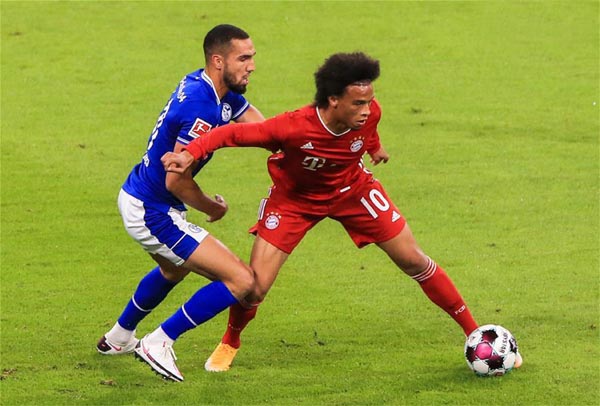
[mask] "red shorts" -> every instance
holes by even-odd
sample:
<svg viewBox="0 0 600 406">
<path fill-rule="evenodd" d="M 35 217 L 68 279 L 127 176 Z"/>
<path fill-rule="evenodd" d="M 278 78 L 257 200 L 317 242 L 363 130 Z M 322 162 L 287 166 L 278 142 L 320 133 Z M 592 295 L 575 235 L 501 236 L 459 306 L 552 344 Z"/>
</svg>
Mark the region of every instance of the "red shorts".
<svg viewBox="0 0 600 406">
<path fill-rule="evenodd" d="M 311 202 L 283 192 L 276 188 L 271 188 L 271 195 L 261 201 L 258 221 L 249 231 L 256 234 L 281 250 L 290 254 L 308 231 L 324 218 L 328 217 L 340 222 L 356 245 L 360 248 L 371 243 L 377 243 L 386 241 L 398 235 L 404 228 L 406 221 L 398 209 L 388 197 L 382 185 L 377 180 L 356 184 L 347 190 L 342 189 L 335 198 L 325 202 Z"/>
</svg>

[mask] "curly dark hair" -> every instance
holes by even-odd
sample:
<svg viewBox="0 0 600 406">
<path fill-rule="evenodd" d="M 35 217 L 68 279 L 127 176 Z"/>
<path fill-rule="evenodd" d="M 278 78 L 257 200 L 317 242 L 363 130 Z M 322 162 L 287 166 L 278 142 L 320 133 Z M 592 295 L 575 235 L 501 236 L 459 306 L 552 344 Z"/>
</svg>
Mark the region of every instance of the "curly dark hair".
<svg viewBox="0 0 600 406">
<path fill-rule="evenodd" d="M 362 52 L 355 52 L 353 53 L 336 53 L 327 58 L 321 67 L 314 73 L 316 86 L 315 104 L 319 107 L 326 107 L 329 103 L 328 98 L 331 96 L 341 96 L 344 92 L 347 86 L 355 83 L 366 82 L 371 82 L 377 79 L 380 73 L 379 61 L 372 58 Z"/>
<path fill-rule="evenodd" d="M 208 61 L 211 55 L 219 53 L 227 53 L 231 40 L 236 39 L 244 40 L 249 38 L 249 34 L 240 28 L 229 24 L 222 24 L 214 27 L 205 36 L 203 44 L 203 48 L 206 61 Z"/>
</svg>

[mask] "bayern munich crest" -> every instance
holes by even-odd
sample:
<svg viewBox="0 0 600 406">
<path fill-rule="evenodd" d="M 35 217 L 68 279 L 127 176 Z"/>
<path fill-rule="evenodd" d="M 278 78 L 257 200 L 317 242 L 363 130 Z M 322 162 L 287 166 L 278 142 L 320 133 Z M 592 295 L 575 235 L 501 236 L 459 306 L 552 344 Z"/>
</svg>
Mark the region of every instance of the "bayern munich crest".
<svg viewBox="0 0 600 406">
<path fill-rule="evenodd" d="M 350 146 L 350 150 L 353 152 L 357 152 L 362 148 L 364 143 L 362 138 L 358 138 L 353 140 Z"/>
<path fill-rule="evenodd" d="M 271 212 L 265 220 L 265 227 L 270 230 L 272 230 L 276 229 L 279 225 L 281 216 L 277 214 Z"/>
</svg>

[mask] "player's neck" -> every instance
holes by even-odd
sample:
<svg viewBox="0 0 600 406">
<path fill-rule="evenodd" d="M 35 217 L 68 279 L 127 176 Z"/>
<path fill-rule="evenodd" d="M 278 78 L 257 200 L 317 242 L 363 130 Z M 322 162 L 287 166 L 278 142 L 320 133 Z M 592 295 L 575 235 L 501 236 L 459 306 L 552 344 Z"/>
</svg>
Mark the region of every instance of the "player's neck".
<svg viewBox="0 0 600 406">
<path fill-rule="evenodd" d="M 337 119 L 335 115 L 334 109 L 330 106 L 325 108 L 317 107 L 319 115 L 324 126 L 331 132 L 335 134 L 341 134 L 351 129 L 345 123 Z"/>
<path fill-rule="evenodd" d="M 225 84 L 219 71 L 215 70 L 208 66 L 205 69 L 206 75 L 210 78 L 214 86 L 216 92 L 220 100 L 225 96 L 229 89 Z"/>
</svg>

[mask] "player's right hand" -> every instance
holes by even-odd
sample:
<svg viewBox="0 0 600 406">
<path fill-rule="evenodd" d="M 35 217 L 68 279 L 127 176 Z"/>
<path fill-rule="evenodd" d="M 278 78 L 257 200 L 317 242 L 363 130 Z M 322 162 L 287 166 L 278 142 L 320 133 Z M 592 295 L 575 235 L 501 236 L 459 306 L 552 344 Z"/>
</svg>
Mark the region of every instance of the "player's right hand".
<svg viewBox="0 0 600 406">
<path fill-rule="evenodd" d="M 169 152 L 165 153 L 161 158 L 164 168 L 168 172 L 183 173 L 192 165 L 194 161 L 194 157 L 188 151 L 184 150 L 179 153 Z"/>
<path fill-rule="evenodd" d="M 210 213 L 208 213 L 207 222 L 214 222 L 219 220 L 225 215 L 228 210 L 228 206 L 223 197 L 217 194 L 214 199 L 214 204 L 212 208 Z"/>
</svg>

